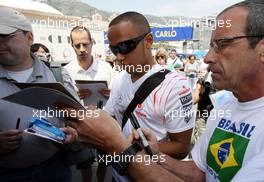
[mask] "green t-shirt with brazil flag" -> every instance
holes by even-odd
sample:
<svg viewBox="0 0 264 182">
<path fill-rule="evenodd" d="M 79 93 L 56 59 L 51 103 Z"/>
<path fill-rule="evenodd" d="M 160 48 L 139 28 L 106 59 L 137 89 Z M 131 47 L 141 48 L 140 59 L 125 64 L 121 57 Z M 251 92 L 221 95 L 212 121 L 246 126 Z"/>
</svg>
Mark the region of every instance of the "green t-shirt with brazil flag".
<svg viewBox="0 0 264 182">
<path fill-rule="evenodd" d="M 264 116 L 264 97 L 262 97 L 253 101 L 241 103 L 234 98 L 229 99 L 221 106 L 212 111 L 210 115 L 205 133 L 196 144 L 192 152 L 193 159 L 196 164 L 206 175 L 206 181 L 219 181 L 223 182 L 234 181 L 264 181 Z M 252 161 L 259 161 L 254 164 L 252 166 Z"/>
</svg>

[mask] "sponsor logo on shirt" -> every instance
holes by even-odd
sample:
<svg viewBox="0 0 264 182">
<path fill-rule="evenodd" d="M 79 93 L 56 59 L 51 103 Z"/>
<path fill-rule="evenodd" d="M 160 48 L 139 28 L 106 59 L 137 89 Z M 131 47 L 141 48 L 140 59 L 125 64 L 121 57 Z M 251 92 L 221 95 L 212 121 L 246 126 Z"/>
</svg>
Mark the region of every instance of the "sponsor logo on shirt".
<svg viewBox="0 0 264 182">
<path fill-rule="evenodd" d="M 179 96 L 183 95 L 189 92 L 190 92 L 190 88 L 188 88 L 184 85 L 183 85 L 180 91 Z"/>
<path fill-rule="evenodd" d="M 239 124 L 223 118 L 219 122 L 217 127 L 214 131 L 212 136 L 210 139 L 207 151 L 207 171 L 216 179 L 220 181 L 231 181 L 235 175 L 240 169 L 242 165 L 244 158 L 245 153 L 252 134 L 255 128 L 256 127 L 244 122 Z"/>
<path fill-rule="evenodd" d="M 180 97 L 180 102 L 181 100 L 182 105 L 184 105 L 192 101 L 192 95 L 190 92 L 189 94 L 182 97 Z"/>
<path fill-rule="evenodd" d="M 137 115 L 137 116 L 146 118 L 148 116 L 143 112 L 141 112 L 136 110 L 135 112 Z"/>
<path fill-rule="evenodd" d="M 184 105 L 183 106 L 183 111 L 190 111 L 192 108 L 193 104 L 191 102 L 190 104 Z"/>
<path fill-rule="evenodd" d="M 187 124 L 192 118 L 192 116 L 186 116 L 185 118 L 184 116 L 184 120 Z"/>
<path fill-rule="evenodd" d="M 137 109 L 139 109 L 139 110 L 143 108 L 143 104 L 142 103 L 137 105 Z"/>
<path fill-rule="evenodd" d="M 185 117 L 184 116 L 184 120 L 187 124 L 192 118 L 194 113 L 192 112 L 193 110 L 192 109 L 193 103 L 192 102 L 190 103 L 182 106 L 182 108 L 183 112 Z"/>
<path fill-rule="evenodd" d="M 147 115 L 143 110 L 143 104 L 141 103 L 142 104 L 138 104 L 135 110 L 135 112 L 139 118 L 140 117 L 146 118 L 147 116 Z"/>
</svg>

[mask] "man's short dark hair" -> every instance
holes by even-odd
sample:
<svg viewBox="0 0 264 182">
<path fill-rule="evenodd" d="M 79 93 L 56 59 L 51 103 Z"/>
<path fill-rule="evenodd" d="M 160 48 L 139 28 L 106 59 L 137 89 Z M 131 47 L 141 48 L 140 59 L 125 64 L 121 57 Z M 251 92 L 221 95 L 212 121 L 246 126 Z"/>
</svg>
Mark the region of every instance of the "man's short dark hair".
<svg viewBox="0 0 264 182">
<path fill-rule="evenodd" d="M 146 18 L 146 17 L 141 14 L 137 12 L 124 12 L 126 13 L 121 14 L 116 17 L 110 22 L 109 27 L 110 27 L 124 21 L 128 21 L 132 23 L 134 26 L 136 32 L 140 35 L 144 33 L 151 32 L 149 23 Z"/>
<path fill-rule="evenodd" d="M 72 37 L 72 32 L 76 31 L 76 30 L 80 31 L 84 31 L 82 30 L 86 31 L 89 37 L 90 42 L 92 42 L 91 33 L 90 32 L 86 27 L 82 26 L 76 26 L 73 28 L 72 29 L 70 33 L 71 44 L 73 42 Z"/>
<path fill-rule="evenodd" d="M 246 22 L 246 26 L 244 32 L 245 34 L 249 36 L 252 35 L 264 35 L 264 1 L 262 0 L 246 0 L 233 5 L 227 8 L 221 12 L 218 16 L 222 15 L 224 13 L 229 10 L 233 8 L 240 7 L 246 8 L 247 9 L 249 13 Z M 255 48 L 259 41 L 262 40 L 264 36 L 260 37 L 252 38 L 248 38 L 249 43 L 251 48 Z"/>
</svg>

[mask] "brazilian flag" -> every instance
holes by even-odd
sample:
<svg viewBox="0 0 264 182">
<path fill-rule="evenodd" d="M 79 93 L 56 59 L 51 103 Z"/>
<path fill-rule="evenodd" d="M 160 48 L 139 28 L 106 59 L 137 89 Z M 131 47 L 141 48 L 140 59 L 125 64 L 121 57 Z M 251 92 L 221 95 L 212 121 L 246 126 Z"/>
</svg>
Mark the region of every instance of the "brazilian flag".
<svg viewBox="0 0 264 182">
<path fill-rule="evenodd" d="M 207 151 L 207 163 L 210 168 L 214 170 L 214 171 L 217 175 L 218 180 L 222 182 L 227 182 L 232 180 L 232 179 L 241 167 L 243 162 L 244 157 L 249 141 L 249 139 L 245 138 L 234 133 L 227 132 L 222 130 L 218 128 L 216 128 L 209 142 L 208 148 Z"/>
</svg>

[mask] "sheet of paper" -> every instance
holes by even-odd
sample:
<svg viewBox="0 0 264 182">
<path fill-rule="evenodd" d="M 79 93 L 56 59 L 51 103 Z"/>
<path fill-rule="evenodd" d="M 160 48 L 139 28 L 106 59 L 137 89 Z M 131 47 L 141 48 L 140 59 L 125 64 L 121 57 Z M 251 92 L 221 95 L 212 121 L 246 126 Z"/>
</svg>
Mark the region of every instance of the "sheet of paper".
<svg viewBox="0 0 264 182">
<path fill-rule="evenodd" d="M 57 82 L 51 83 L 20 83 L 18 82 L 13 84 L 19 88 L 22 89 L 33 87 L 37 87 L 48 88 L 56 90 L 61 92 L 70 97 L 78 102 L 78 100 L 73 96 L 72 95 L 62 84 Z"/>
<path fill-rule="evenodd" d="M 36 87 L 31 87 L 29 88 L 25 88 L 20 91 L 6 97 L 2 98 L 4 100 L 15 103 L 23 105 L 34 108 L 40 110 L 45 110 L 45 112 L 49 108 L 54 110 L 62 108 L 71 107 L 80 110 L 87 110 L 81 104 L 72 98 L 57 90 L 48 88 Z"/>
<path fill-rule="evenodd" d="M 108 89 L 107 82 L 105 81 L 90 81 L 80 80 L 76 80 L 76 86 L 79 90 L 84 89 L 88 89 L 90 90 L 92 94 L 88 97 L 83 100 L 85 106 L 94 105 L 96 106 L 98 100 L 99 100 L 103 101 L 103 105 L 105 105 L 107 101 L 107 98 L 100 93 L 99 91 L 103 89 Z"/>
</svg>

